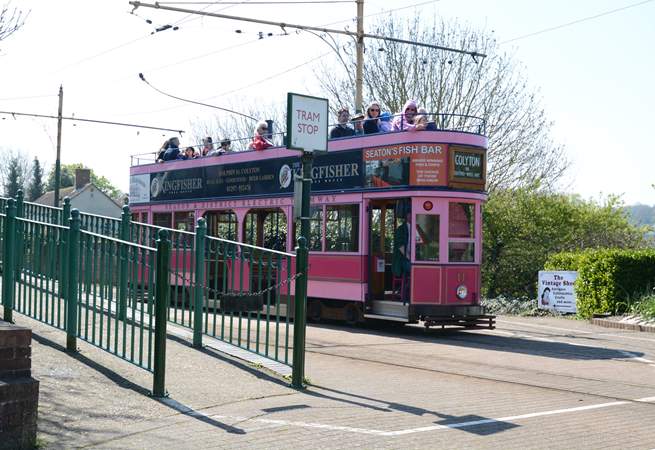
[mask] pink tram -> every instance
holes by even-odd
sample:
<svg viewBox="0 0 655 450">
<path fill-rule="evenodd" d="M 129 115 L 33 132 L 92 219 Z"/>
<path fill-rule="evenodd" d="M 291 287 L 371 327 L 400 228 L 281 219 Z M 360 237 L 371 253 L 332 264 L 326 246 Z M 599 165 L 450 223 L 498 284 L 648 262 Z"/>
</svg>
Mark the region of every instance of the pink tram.
<svg viewBox="0 0 655 450">
<path fill-rule="evenodd" d="M 481 134 L 462 131 L 405 131 L 330 140 L 327 153 L 315 157 L 312 175 L 311 226 L 307 315 L 310 320 L 339 319 L 352 323 L 373 319 L 405 323 L 423 321 L 426 326 L 494 327 L 494 317 L 485 314 L 480 303 L 480 274 L 482 227 L 481 208 L 487 196 L 485 190 L 487 138 Z M 130 207 L 138 221 L 162 227 L 192 231 L 197 219 L 203 216 L 208 222 L 208 235 L 276 250 L 292 252 L 300 226 L 293 223 L 293 173 L 300 173 L 300 155 L 281 146 L 261 151 L 230 152 L 219 156 L 159 163 L 133 164 L 130 171 Z M 408 268 L 405 275 L 394 274 L 393 264 L 396 230 L 405 224 L 407 213 L 409 218 Z"/>
</svg>

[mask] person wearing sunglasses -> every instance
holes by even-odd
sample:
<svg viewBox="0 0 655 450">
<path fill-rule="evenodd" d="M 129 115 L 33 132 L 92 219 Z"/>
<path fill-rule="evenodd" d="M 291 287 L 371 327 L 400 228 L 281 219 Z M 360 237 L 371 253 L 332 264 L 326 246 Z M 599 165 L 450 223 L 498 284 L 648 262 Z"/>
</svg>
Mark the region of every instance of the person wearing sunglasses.
<svg viewBox="0 0 655 450">
<path fill-rule="evenodd" d="M 273 143 L 266 138 L 265 136 L 268 130 L 268 126 L 266 122 L 262 121 L 258 122 L 255 128 L 253 139 L 248 148 L 250 150 L 255 150 L 260 151 L 264 150 L 273 146 Z"/>
<path fill-rule="evenodd" d="M 393 131 L 416 131 L 416 126 L 415 121 L 417 114 L 417 104 L 415 100 L 408 100 L 404 106 L 402 113 L 398 114 L 393 123 Z"/>
<path fill-rule="evenodd" d="M 366 113 L 366 119 L 363 126 L 365 134 L 374 134 L 383 131 L 381 128 L 380 114 L 381 110 L 379 102 L 373 100 L 368 106 Z"/>
</svg>

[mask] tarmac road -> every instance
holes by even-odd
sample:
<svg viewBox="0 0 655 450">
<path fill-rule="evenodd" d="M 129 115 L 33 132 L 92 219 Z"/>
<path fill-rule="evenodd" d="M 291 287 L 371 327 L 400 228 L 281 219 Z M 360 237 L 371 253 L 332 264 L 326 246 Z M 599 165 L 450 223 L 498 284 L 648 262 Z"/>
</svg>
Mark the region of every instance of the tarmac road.
<svg viewBox="0 0 655 450">
<path fill-rule="evenodd" d="M 81 354 L 71 356 L 62 350 L 65 334 L 17 314 L 17 323 L 34 328 L 33 375 L 41 381 L 39 428 L 41 443 L 48 448 L 363 448 L 466 448 L 655 449 L 655 334 L 611 330 L 564 318 L 529 318 L 499 317 L 497 330 L 456 331 L 424 330 L 419 326 L 354 328 L 333 324 L 310 324 L 307 334 L 307 374 L 312 384 L 304 391 L 294 391 L 282 380 L 209 349 L 199 352 L 180 339 L 170 339 L 167 351 L 167 386 L 172 396 L 163 402 L 148 397 L 152 375 L 80 341 Z"/>
</svg>

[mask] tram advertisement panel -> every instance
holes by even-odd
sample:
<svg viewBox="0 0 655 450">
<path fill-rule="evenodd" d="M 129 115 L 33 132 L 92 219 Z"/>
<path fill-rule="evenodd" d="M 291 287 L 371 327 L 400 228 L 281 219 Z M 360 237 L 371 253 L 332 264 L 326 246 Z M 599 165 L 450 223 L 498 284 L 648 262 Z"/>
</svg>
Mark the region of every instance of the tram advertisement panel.
<svg viewBox="0 0 655 450">
<path fill-rule="evenodd" d="M 151 173 L 149 183 L 149 198 L 145 195 L 139 195 L 133 203 L 218 197 L 293 193 L 293 174 L 302 172 L 299 158 L 290 157 L 242 163 L 191 168 Z M 361 188 L 363 185 L 363 165 L 360 150 L 335 154 L 324 154 L 315 159 L 312 174 L 313 182 L 312 187 L 313 191 Z M 143 174 L 130 177 L 136 188 L 136 180 L 144 184 L 142 179 L 135 179 Z"/>
<path fill-rule="evenodd" d="M 366 187 L 381 187 L 405 185 L 420 186 L 446 186 L 446 171 L 447 145 L 417 143 L 396 145 L 364 149 L 363 156 L 366 167 Z"/>
</svg>

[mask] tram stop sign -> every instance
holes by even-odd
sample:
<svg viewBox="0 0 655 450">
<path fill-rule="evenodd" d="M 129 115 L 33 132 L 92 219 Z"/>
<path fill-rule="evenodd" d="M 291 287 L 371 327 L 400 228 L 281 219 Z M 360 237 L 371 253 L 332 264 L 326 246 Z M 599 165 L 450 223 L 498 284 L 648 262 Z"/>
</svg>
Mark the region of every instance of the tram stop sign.
<svg viewBox="0 0 655 450">
<path fill-rule="evenodd" d="M 309 152 L 320 151 L 327 152 L 328 122 L 328 100 L 326 99 L 293 93 L 288 93 L 287 104 L 287 148 Z"/>
</svg>

